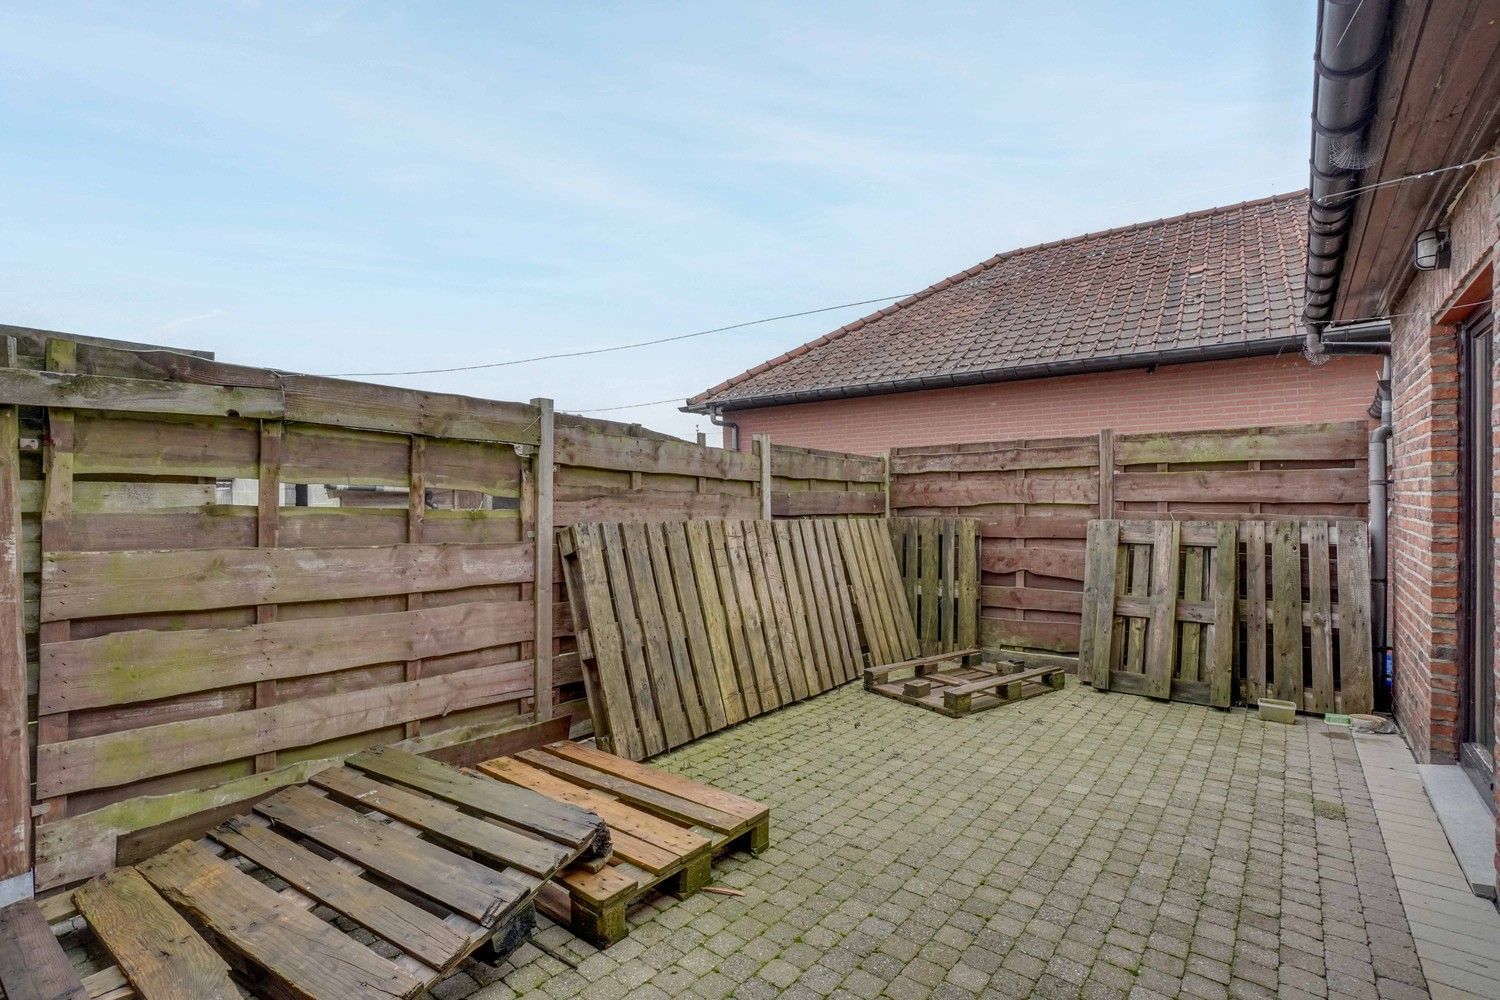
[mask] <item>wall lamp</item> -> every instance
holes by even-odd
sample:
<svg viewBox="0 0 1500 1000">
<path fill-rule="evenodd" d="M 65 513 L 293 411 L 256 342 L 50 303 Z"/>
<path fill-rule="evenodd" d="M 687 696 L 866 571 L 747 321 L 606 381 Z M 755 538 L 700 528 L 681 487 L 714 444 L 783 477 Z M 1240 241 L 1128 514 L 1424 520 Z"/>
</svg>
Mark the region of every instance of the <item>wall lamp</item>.
<svg viewBox="0 0 1500 1000">
<path fill-rule="evenodd" d="M 1448 229 L 1434 229 L 1423 230 L 1417 235 L 1413 249 L 1413 264 L 1419 270 L 1426 271 L 1448 269 L 1451 255 Z"/>
</svg>

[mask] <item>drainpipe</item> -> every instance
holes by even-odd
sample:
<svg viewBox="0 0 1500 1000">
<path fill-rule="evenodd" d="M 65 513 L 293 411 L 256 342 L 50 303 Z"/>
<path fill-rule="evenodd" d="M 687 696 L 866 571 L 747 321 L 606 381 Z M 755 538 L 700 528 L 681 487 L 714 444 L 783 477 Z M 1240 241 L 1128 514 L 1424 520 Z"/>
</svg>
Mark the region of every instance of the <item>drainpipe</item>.
<svg viewBox="0 0 1500 1000">
<path fill-rule="evenodd" d="M 1391 648 L 1388 624 L 1388 503 L 1389 475 L 1387 463 L 1387 444 L 1393 432 L 1392 418 L 1391 361 L 1389 355 L 1384 358 L 1378 392 L 1380 407 L 1380 423 L 1370 432 L 1368 456 L 1370 537 L 1371 543 L 1371 609 L 1376 661 L 1375 676 L 1384 678 L 1386 658 Z"/>
<path fill-rule="evenodd" d="M 740 429 L 738 423 L 731 421 L 727 421 L 722 418 L 722 410 L 709 411 L 709 419 L 713 425 L 730 429 L 731 435 L 731 445 L 729 450 L 740 451 Z"/>
</svg>

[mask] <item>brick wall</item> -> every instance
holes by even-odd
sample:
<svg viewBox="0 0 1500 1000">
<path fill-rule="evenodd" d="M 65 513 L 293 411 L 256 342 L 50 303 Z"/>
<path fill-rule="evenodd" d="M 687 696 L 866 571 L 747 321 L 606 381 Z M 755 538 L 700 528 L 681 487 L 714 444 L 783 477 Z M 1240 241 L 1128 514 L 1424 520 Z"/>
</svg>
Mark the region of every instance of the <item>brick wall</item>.
<svg viewBox="0 0 1500 1000">
<path fill-rule="evenodd" d="M 748 449 L 753 434 L 768 433 L 777 443 L 871 454 L 902 446 L 1094 434 L 1108 426 L 1122 433 L 1189 429 L 1193 430 L 1348 420 L 1364 417 L 1373 397 L 1381 363 L 1374 357 L 1339 357 L 1320 367 L 1311 366 L 1297 353 L 1280 356 L 1163 366 L 1153 373 L 1140 369 L 733 411 L 725 417 L 740 424 L 740 447 Z"/>
<path fill-rule="evenodd" d="M 1390 563 L 1396 714 L 1419 761 L 1436 763 L 1456 761 L 1459 739 L 1459 439 L 1458 326 L 1432 323 L 1479 280 L 1487 284 L 1482 297 L 1494 296 L 1493 278 L 1483 276 L 1500 238 L 1500 171 L 1493 163 L 1476 174 L 1448 220 L 1453 257 L 1449 269 L 1420 273 L 1393 307 L 1392 343 L 1394 436 L 1391 496 Z M 1500 678 L 1499 657 L 1494 666 Z"/>
</svg>

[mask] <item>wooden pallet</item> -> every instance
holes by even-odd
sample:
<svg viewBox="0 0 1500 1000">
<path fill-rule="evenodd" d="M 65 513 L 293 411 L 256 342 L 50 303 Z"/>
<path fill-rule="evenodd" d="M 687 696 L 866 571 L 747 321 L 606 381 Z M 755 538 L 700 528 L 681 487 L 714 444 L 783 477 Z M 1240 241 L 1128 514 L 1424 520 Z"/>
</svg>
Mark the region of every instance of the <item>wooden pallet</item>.
<svg viewBox="0 0 1500 1000">
<path fill-rule="evenodd" d="M 1304 712 L 1369 712 L 1373 699 L 1368 528 L 1362 521 L 1352 520 L 1175 522 L 1098 520 L 1089 522 L 1080 646 L 1081 675 L 1097 688 L 1227 708 L 1237 695 L 1250 703 L 1267 694 L 1293 702 Z"/>
<path fill-rule="evenodd" d="M 517 945 L 534 924 L 535 895 L 563 867 L 609 852 L 608 829 L 596 813 L 403 752 L 377 747 L 258 802 L 251 813 L 229 819 L 197 842 L 185 841 L 131 867 L 115 869 L 71 893 L 72 912 L 54 902 L 49 920 L 66 920 L 76 914 L 116 965 L 97 969 L 85 980 L 89 996 L 234 1000 L 239 986 L 256 996 L 321 998 L 408 997 L 420 995 L 481 947 L 501 951 Z M 369 947 L 313 910 L 329 911 L 374 935 Z M 277 892 L 267 884 L 273 877 L 287 887 Z"/>
<path fill-rule="evenodd" d="M 978 640 L 980 520 L 974 518 L 936 517 L 891 517 L 888 523 L 908 605 L 914 618 L 921 654 L 928 655 L 977 646 Z"/>
<path fill-rule="evenodd" d="M 1007 651 L 985 654 L 986 658 L 999 665 L 965 666 L 964 660 L 980 650 L 974 649 L 924 657 L 902 663 L 866 668 L 865 685 L 867 690 L 955 718 L 1020 701 L 1064 688 L 1068 672 L 1076 671 L 1078 661 L 1070 657 Z"/>
<path fill-rule="evenodd" d="M 479 770 L 493 777 L 592 810 L 605 819 L 610 828 L 614 852 L 605 867 L 597 870 L 576 866 L 565 871 L 537 898 L 540 909 L 598 947 L 608 947 L 627 936 L 627 911 L 653 892 L 667 892 L 680 898 L 692 895 L 710 882 L 712 860 L 737 849 L 758 855 L 769 843 L 769 808 L 753 801 L 581 744 L 561 742 L 479 764 Z"/>
<path fill-rule="evenodd" d="M 560 548 L 596 737 L 600 746 L 633 760 L 644 759 L 739 722 L 830 689 L 858 677 L 860 646 L 840 549 L 839 521 L 801 521 L 701 521 L 652 524 L 580 524 L 563 534 Z"/>
</svg>

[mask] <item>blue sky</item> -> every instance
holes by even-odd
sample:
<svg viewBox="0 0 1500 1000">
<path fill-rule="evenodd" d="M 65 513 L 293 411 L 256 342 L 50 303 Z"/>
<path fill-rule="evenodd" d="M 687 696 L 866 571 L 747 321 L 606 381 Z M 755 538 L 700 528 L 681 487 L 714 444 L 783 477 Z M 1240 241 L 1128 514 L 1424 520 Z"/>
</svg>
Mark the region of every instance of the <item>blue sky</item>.
<svg viewBox="0 0 1500 1000">
<path fill-rule="evenodd" d="M 323 373 L 462 365 L 635 341 L 921 288 L 1000 250 L 1306 186 L 1314 4 L 1303 0 L 1220 2 L 657 4 L 142 3 L 8 3 L 0 8 L 0 322 L 209 349 L 228 361 Z M 686 396 L 869 311 L 868 306 L 642 350 L 478 372 L 382 379 L 398 384 L 507 399 L 547 395 L 574 410 Z M 704 420 L 662 405 L 602 414 L 689 436 Z"/>
</svg>

